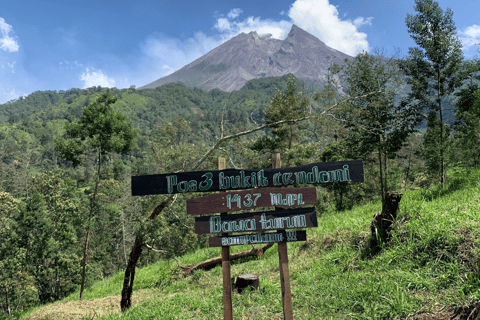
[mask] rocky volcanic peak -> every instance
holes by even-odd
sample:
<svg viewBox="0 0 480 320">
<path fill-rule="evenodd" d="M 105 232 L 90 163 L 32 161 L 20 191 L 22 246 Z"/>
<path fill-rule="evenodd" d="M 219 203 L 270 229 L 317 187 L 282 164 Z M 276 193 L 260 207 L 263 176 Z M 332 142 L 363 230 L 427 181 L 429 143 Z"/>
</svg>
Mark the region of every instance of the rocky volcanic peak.
<svg viewBox="0 0 480 320">
<path fill-rule="evenodd" d="M 198 87 L 209 90 L 215 88 L 227 91 L 239 90 L 247 81 L 256 78 L 272 76 L 280 76 L 290 73 L 294 74 L 297 78 L 310 81 L 321 81 L 332 63 L 342 64 L 344 60 L 352 57 L 327 46 L 320 40 L 297 26 L 293 25 L 288 35 L 284 40 L 272 39 L 270 34 L 261 37 L 254 31 L 247 34 L 243 33 L 238 35 L 172 74 L 147 85 L 142 88 L 153 88 L 166 83 L 180 81 L 191 87 Z"/>
</svg>

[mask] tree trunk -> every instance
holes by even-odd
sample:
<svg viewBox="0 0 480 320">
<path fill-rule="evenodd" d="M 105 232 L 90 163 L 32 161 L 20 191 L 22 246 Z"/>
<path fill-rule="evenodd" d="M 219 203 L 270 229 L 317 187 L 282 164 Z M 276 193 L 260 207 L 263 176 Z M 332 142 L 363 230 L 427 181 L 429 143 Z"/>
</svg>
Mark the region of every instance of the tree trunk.
<svg viewBox="0 0 480 320">
<path fill-rule="evenodd" d="M 443 138 L 444 140 L 443 133 L 443 114 L 441 102 L 441 87 L 442 85 L 440 75 L 440 70 L 438 67 L 437 72 L 437 80 L 438 84 L 437 93 L 437 97 L 438 109 L 440 121 L 440 169 L 441 173 L 440 174 L 441 186 L 443 189 L 444 185 L 444 143 Z"/>
<path fill-rule="evenodd" d="M 384 189 L 383 180 L 383 175 L 382 171 L 383 171 L 382 161 L 382 157 L 380 148 L 379 147 L 378 154 L 379 165 L 380 173 L 380 182 L 381 190 L 382 204 L 384 203 L 385 199 Z"/>
<path fill-rule="evenodd" d="M 8 289 L 5 285 L 5 296 L 6 304 L 6 308 L 8 315 L 11 315 L 11 311 L 10 309 L 9 302 Z"/>
<path fill-rule="evenodd" d="M 143 247 L 143 241 L 142 237 L 138 236 L 135 239 L 134 245 L 130 254 L 129 260 L 126 268 L 122 292 L 121 303 L 121 309 L 123 313 L 127 308 L 131 307 L 131 297 L 132 295 L 134 282 L 136 265 L 142 253 Z"/>
<path fill-rule="evenodd" d="M 98 167 L 97 174 L 94 191 L 90 207 L 90 213 L 89 213 L 87 229 L 86 238 L 84 248 L 84 252 L 82 270 L 81 288 L 80 293 L 80 300 L 83 300 L 83 295 L 85 283 L 85 278 L 87 258 L 88 247 L 88 243 L 90 230 L 90 224 L 93 213 L 94 206 L 99 183 L 101 166 L 101 153 L 99 150 L 98 161 Z"/>
<path fill-rule="evenodd" d="M 397 213 L 399 205 L 402 195 L 396 192 L 387 192 L 385 196 L 385 200 L 382 205 L 382 210 L 381 214 L 376 213 L 373 218 L 370 228 L 372 237 L 374 240 L 375 246 L 379 246 L 379 240 L 385 242 L 390 239 L 391 227 L 397 217 Z"/>
<path fill-rule="evenodd" d="M 136 265 L 142 253 L 143 247 L 143 238 L 140 236 L 136 236 L 134 244 L 129 256 L 129 259 L 126 267 L 122 291 L 121 306 L 122 312 L 131 306 L 131 297 L 132 295 L 134 282 Z M 173 198 L 173 195 L 169 195 L 162 203 L 155 208 L 151 214 L 148 219 L 152 220 L 156 218 L 170 202 Z"/>
<path fill-rule="evenodd" d="M 385 193 L 389 191 L 388 184 L 388 173 L 389 175 L 388 168 L 388 157 L 387 152 L 385 149 L 384 156 L 384 177 L 385 185 L 384 183 L 385 189 Z M 386 138 L 384 135 L 383 140 L 383 142 L 386 143 Z"/>
<path fill-rule="evenodd" d="M 80 300 L 83 300 L 83 295 L 85 282 L 86 266 L 87 253 L 88 247 L 88 243 L 90 230 L 88 230 L 86 234 L 86 237 L 84 247 L 84 252 L 82 264 L 82 276 L 81 283 L 80 296 Z M 88 223 L 89 225 L 90 223 L 90 218 L 89 216 Z"/>
<path fill-rule="evenodd" d="M 208 270 L 222 263 L 222 256 L 218 256 L 213 258 L 206 260 L 195 265 L 181 266 L 184 276 L 188 275 L 194 271 L 199 269 Z M 253 248 L 252 250 L 243 251 L 230 254 L 230 261 L 245 257 L 254 256 L 261 257 L 265 252 L 268 249 L 274 245 L 274 243 L 269 243 L 257 248 Z"/>
<path fill-rule="evenodd" d="M 240 274 L 239 276 L 238 274 L 235 284 L 236 291 L 240 294 L 242 294 L 244 290 L 248 287 L 250 287 L 254 290 L 257 290 L 259 287 L 259 278 L 257 275 L 251 274 Z"/>
<path fill-rule="evenodd" d="M 439 104 L 440 128 L 440 151 L 441 171 L 441 185 L 442 189 L 444 187 L 445 177 L 444 158 L 444 143 L 443 128 L 444 130 L 443 123 L 443 112 L 441 108 L 441 102 L 440 97 L 438 102 Z"/>
</svg>

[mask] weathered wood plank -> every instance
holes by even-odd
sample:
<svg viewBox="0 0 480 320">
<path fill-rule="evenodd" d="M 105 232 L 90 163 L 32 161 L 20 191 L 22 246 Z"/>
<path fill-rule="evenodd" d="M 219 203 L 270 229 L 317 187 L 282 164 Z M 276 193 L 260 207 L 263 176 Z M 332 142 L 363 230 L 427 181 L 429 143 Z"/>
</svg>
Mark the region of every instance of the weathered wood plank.
<svg viewBox="0 0 480 320">
<path fill-rule="evenodd" d="M 233 169 L 162 174 L 152 175 L 132 176 L 132 195 L 136 196 L 154 194 L 165 194 L 195 192 L 204 192 L 234 190 L 256 188 L 277 187 L 304 184 L 323 184 L 335 182 L 347 182 L 351 181 L 364 182 L 363 160 L 351 160 L 349 161 L 315 163 L 302 166 L 286 168 L 266 169 L 257 169 L 241 170 Z"/>
<path fill-rule="evenodd" d="M 246 210 L 256 208 L 271 207 L 290 208 L 305 205 L 315 205 L 317 201 L 317 195 L 315 186 L 308 188 L 280 188 L 252 189 L 245 191 L 230 192 L 213 194 L 192 199 L 187 199 L 187 214 L 198 215 Z"/>
<path fill-rule="evenodd" d="M 284 231 L 272 233 L 263 233 L 240 235 L 227 236 L 213 237 L 209 238 L 209 247 L 231 246 L 253 244 L 261 244 L 272 243 L 287 242 L 306 241 L 306 231 L 301 230 L 299 231 Z"/>
<path fill-rule="evenodd" d="M 230 215 L 204 216 L 195 218 L 195 233 L 199 234 L 218 233 L 241 232 L 257 232 L 287 229 L 310 228 L 318 226 L 315 206 L 310 208 L 306 208 L 258 212 Z"/>
</svg>

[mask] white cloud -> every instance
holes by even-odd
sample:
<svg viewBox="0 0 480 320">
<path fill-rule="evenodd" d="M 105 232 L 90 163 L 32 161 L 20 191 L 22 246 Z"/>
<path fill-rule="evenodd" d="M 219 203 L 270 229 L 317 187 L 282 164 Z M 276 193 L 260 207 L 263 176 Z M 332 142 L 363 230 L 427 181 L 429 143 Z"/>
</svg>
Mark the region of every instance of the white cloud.
<svg viewBox="0 0 480 320">
<path fill-rule="evenodd" d="M 228 31 L 232 29 L 230 22 L 227 18 L 221 18 L 217 19 L 217 22 L 214 27 L 219 31 L 222 32 Z"/>
<path fill-rule="evenodd" d="M 201 32 L 196 32 L 193 37 L 183 40 L 172 38 L 162 35 L 157 35 L 153 37 L 149 37 L 142 45 L 142 50 L 145 56 L 144 62 L 149 66 L 150 70 L 146 70 L 148 74 L 155 72 L 163 76 L 167 75 L 198 58 L 219 45 L 224 41 L 219 37 L 209 37 Z"/>
<path fill-rule="evenodd" d="M 369 47 L 367 39 L 367 34 L 357 30 L 364 25 L 372 26 L 373 17 L 358 17 L 352 21 L 350 20 L 342 20 L 336 7 L 330 4 L 328 0 L 296 0 L 292 5 L 288 13 L 289 20 L 282 19 L 278 20 L 266 19 L 250 16 L 242 20 L 234 21 L 230 17 L 238 18 L 240 11 L 234 15 L 230 15 L 234 9 L 225 17 L 218 18 L 213 28 L 220 32 L 223 38 L 230 38 L 242 32 L 256 31 L 260 35 L 271 33 L 273 38 L 280 39 L 284 39 L 290 30 L 292 23 L 312 34 L 324 42 L 329 46 L 350 55 L 355 55 L 363 51 L 368 51 Z"/>
<path fill-rule="evenodd" d="M 348 20 L 340 20 L 337 8 L 330 4 L 328 0 L 297 0 L 290 9 L 289 16 L 296 25 L 317 37 L 331 47 L 350 55 L 355 55 L 363 51 L 368 51 L 369 47 L 366 33 L 360 32 L 357 29 L 364 24 L 371 25 L 371 17 L 367 18 L 359 17 L 352 22 Z"/>
<path fill-rule="evenodd" d="M 366 25 L 371 26 L 372 24 L 373 17 L 369 17 L 366 19 L 362 17 L 357 17 L 353 22 L 354 26 L 358 28 L 362 26 L 362 25 Z"/>
<path fill-rule="evenodd" d="M 230 11 L 227 15 L 228 18 L 230 19 L 234 19 L 238 17 L 243 11 L 242 9 L 238 8 L 233 8 L 235 9 L 231 9 Z"/>
<path fill-rule="evenodd" d="M 4 87 L 1 83 L 0 85 L 0 104 L 1 104 L 17 99 L 22 96 L 27 96 L 27 93 L 22 92 L 17 90 L 16 88 L 10 86 L 8 87 Z"/>
<path fill-rule="evenodd" d="M 75 60 L 74 62 L 69 62 L 71 61 L 64 60 L 59 62 L 59 65 L 64 66 L 67 68 L 71 69 L 82 68 L 84 67 L 82 63 L 79 63 L 79 62 Z"/>
<path fill-rule="evenodd" d="M 217 23 L 215 24 L 214 28 L 220 32 L 223 39 L 227 40 L 243 32 L 248 33 L 255 30 L 260 36 L 270 33 L 273 38 L 284 39 L 287 35 L 291 27 L 292 23 L 285 20 L 276 21 L 271 19 L 262 19 L 259 17 L 253 17 L 251 16 L 241 21 L 231 21 L 225 18 L 221 18 L 217 19 Z"/>
<path fill-rule="evenodd" d="M 7 62 L 8 67 L 10 67 L 12 71 L 12 73 L 15 73 L 15 67 L 16 61 L 12 62 L 14 63 L 9 63 Z"/>
<path fill-rule="evenodd" d="M 468 50 L 469 48 L 479 44 L 480 42 L 480 25 L 478 25 L 474 24 L 465 28 L 464 30 L 459 31 L 459 36 L 464 48 L 464 50 Z"/>
<path fill-rule="evenodd" d="M 1 33 L 0 44 L 0 49 L 1 49 L 7 52 L 16 52 L 20 49 L 18 44 L 13 37 L 10 36 L 10 31 L 11 33 L 13 29 L 12 26 L 5 22 L 4 18 L 0 18 L 0 29 Z"/>
<path fill-rule="evenodd" d="M 104 74 L 102 70 L 99 70 L 86 68 L 84 72 L 80 75 L 80 80 L 84 82 L 84 88 L 87 88 L 95 86 L 108 87 L 114 87 L 115 85 L 115 80 L 111 78 Z"/>
</svg>

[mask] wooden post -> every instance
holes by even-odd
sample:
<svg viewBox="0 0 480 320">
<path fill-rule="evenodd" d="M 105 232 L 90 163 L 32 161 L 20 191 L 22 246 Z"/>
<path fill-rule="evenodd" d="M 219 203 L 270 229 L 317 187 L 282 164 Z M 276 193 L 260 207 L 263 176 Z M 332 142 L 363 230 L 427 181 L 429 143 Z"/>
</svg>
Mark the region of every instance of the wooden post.
<svg viewBox="0 0 480 320">
<path fill-rule="evenodd" d="M 290 279 L 288 263 L 288 259 L 287 242 L 279 242 L 278 245 L 279 262 L 280 272 L 280 276 L 282 295 L 282 302 L 283 308 L 284 320 L 293 320 L 293 314 L 292 301 Z M 280 153 L 275 153 L 272 158 L 272 168 L 276 169 L 281 167 Z"/>
<path fill-rule="evenodd" d="M 222 246 L 222 262 L 223 284 L 223 300 L 224 316 L 224 320 L 233 320 L 232 294 L 231 270 L 230 259 L 230 246 Z M 218 170 L 222 170 L 226 169 L 226 163 L 225 158 L 219 156 L 218 161 Z M 223 233 L 222 236 L 226 236 L 229 234 Z"/>
</svg>

